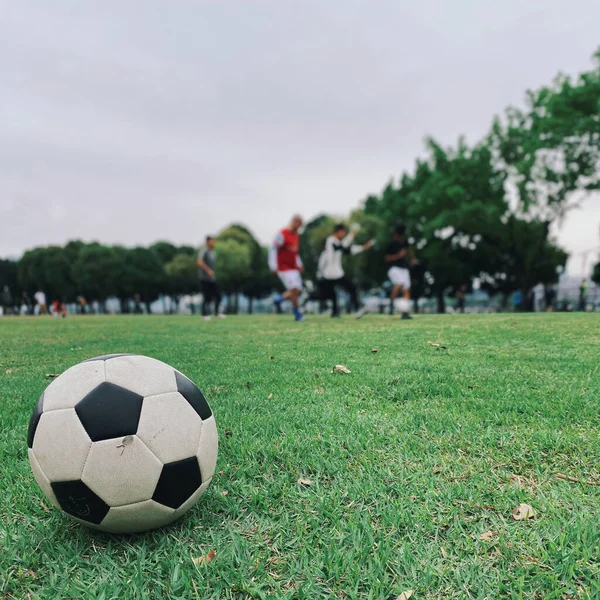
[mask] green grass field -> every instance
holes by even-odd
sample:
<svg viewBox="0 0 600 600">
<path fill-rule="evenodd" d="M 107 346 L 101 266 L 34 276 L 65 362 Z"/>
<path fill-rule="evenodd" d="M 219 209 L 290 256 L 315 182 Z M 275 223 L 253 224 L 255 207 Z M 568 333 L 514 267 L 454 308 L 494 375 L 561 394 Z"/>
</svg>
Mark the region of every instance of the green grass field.
<svg viewBox="0 0 600 600">
<path fill-rule="evenodd" d="M 395 598 L 405 590 L 414 590 L 414 598 L 600 598 L 600 488 L 590 484 L 600 481 L 600 319 L 593 315 L 542 314 L 523 316 L 422 316 L 410 322 L 379 316 L 333 322 L 322 316 L 297 325 L 288 317 L 234 317 L 210 324 L 193 317 L 85 317 L 62 320 L 35 318 L 0 319 L 0 450 L 2 474 L 0 493 L 0 599 L 76 599 L 251 598 Z M 216 415 L 220 436 L 220 456 L 213 484 L 192 511 L 173 526 L 142 535 L 122 537 L 103 535 L 75 524 L 47 504 L 33 478 L 27 461 L 26 430 L 31 410 L 49 380 L 46 373 L 58 373 L 87 357 L 114 352 L 133 352 L 153 356 L 182 370 L 202 387 Z M 529 521 L 514 521 L 511 511 L 521 503 L 531 504 L 537 516 Z M 216 558 L 198 567 L 191 560 L 215 549 Z M 331 374 L 337 362 L 353 370 L 350 375 Z M 580 481 L 557 479 L 558 472 Z M 438 342 L 448 349 L 437 349 L 427 342 Z"/>
</svg>

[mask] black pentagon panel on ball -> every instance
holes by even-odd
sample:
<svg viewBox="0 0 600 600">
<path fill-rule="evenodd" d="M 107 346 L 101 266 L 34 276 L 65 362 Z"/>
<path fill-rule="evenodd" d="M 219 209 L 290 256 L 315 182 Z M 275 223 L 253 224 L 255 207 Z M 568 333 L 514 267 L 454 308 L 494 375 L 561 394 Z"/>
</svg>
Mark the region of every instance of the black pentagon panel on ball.
<svg viewBox="0 0 600 600">
<path fill-rule="evenodd" d="M 80 420 L 93 442 L 136 434 L 143 402 L 143 397 L 124 388 L 109 382 L 103 382 L 83 398 L 75 407 Z"/>
<path fill-rule="evenodd" d="M 179 393 L 187 400 L 197 413 L 203 420 L 207 419 L 213 414 L 208 403 L 200 390 L 192 381 L 182 374 L 175 370 L 176 381 Z"/>
<path fill-rule="evenodd" d="M 51 483 L 52 489 L 62 509 L 67 513 L 77 518 L 93 524 L 99 525 L 111 508 L 99 497 L 81 480 L 76 481 L 56 482 Z"/>
<path fill-rule="evenodd" d="M 29 423 L 27 439 L 28 447 L 32 449 L 35 434 L 37 427 L 43 411 L 43 403 L 44 395 L 43 392 L 35 406 Z"/>
<path fill-rule="evenodd" d="M 152 498 L 154 501 L 174 509 L 178 508 L 191 497 L 202 484 L 202 479 L 198 462 L 196 456 L 183 460 L 169 463 L 164 465 L 158 482 Z"/>
<path fill-rule="evenodd" d="M 134 356 L 134 354 L 128 353 L 117 353 L 115 354 L 109 354 L 91 358 L 84 361 L 83 362 L 101 361 L 105 361 L 114 358 L 122 357 L 123 356 Z"/>
</svg>

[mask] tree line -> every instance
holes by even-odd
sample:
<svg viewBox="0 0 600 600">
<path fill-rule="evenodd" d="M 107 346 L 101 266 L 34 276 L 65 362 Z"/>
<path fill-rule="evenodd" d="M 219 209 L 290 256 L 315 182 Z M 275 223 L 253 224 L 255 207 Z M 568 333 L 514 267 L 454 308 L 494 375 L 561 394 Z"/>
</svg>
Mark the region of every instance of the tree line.
<svg viewBox="0 0 600 600">
<path fill-rule="evenodd" d="M 72 241 L 63 246 L 39 247 L 26 251 L 18 261 L 0 260 L 0 291 L 6 285 L 11 291 L 15 304 L 19 304 L 24 294 L 31 299 L 37 290 L 43 290 L 49 299 L 73 304 L 80 298 L 98 302 L 102 312 L 107 298 L 119 298 L 122 312 L 129 312 L 132 299 L 148 306 L 163 295 L 172 298 L 176 307 L 182 296 L 200 292 L 200 282 L 197 264 L 198 248 L 189 245 L 177 246 L 167 241 L 160 241 L 148 247 L 109 246 L 95 242 Z M 237 313 L 237 300 L 240 293 L 251 299 L 264 297 L 274 289 L 276 281 L 267 264 L 267 248 L 262 247 L 250 232 L 242 225 L 231 225 L 219 233 L 218 240 L 217 268 L 221 285 L 230 298 L 230 309 Z"/>
<path fill-rule="evenodd" d="M 511 107 L 493 121 L 488 136 L 471 146 L 463 138 L 448 148 L 433 139 L 426 140 L 425 155 L 396 181 L 390 181 L 380 194 L 367 197 L 350 215 L 319 215 L 307 223 L 301 235 L 302 256 L 306 269 L 305 278 L 315 280 L 319 254 L 336 221 L 357 221 L 362 227 L 356 242 L 377 239 L 376 249 L 348 260 L 347 271 L 363 290 L 378 288 L 387 276 L 383 252 L 393 227 L 401 220 L 406 226 L 420 262 L 413 271 L 413 297 L 435 297 L 442 312 L 446 296 L 460 289 L 468 289 L 476 278 L 489 294 L 501 294 L 505 302 L 513 291 L 527 292 L 538 283 L 555 283 L 568 255 L 551 236 L 552 226 L 558 223 L 590 192 L 600 190 L 600 51 L 594 55 L 594 68 L 573 78 L 561 74 L 549 85 L 527 93 L 524 108 Z M 103 303 L 109 296 L 121 299 L 124 312 L 135 294 L 148 304 L 163 294 L 177 298 L 200 290 L 196 262 L 197 248 L 160 241 L 148 247 L 129 248 L 73 241 L 63 247 L 53 246 L 29 250 L 17 261 L 0 261 L 0 286 L 7 285 L 15 292 L 32 294 L 40 287 L 51 297 L 68 302 L 80 296 Z M 267 266 L 267 250 L 243 224 L 232 224 L 217 236 L 217 269 L 220 284 L 230 299 L 230 310 L 236 312 L 240 293 L 252 300 L 268 296 L 279 284 Z M 594 268 L 593 279 L 600 284 L 600 263 Z"/>
</svg>

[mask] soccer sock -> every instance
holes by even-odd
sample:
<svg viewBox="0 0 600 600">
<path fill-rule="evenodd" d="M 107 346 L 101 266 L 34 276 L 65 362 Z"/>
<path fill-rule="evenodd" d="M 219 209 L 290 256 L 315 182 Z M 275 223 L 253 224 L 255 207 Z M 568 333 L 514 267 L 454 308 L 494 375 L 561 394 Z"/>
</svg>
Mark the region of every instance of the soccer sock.
<svg viewBox="0 0 600 600">
<path fill-rule="evenodd" d="M 294 316 L 297 318 L 299 318 L 303 315 L 302 314 L 299 309 L 300 308 L 294 307 L 293 310 Z"/>
<path fill-rule="evenodd" d="M 394 313 L 394 300 L 396 300 L 392 298 L 391 300 L 390 298 L 390 315 L 393 315 Z"/>
</svg>

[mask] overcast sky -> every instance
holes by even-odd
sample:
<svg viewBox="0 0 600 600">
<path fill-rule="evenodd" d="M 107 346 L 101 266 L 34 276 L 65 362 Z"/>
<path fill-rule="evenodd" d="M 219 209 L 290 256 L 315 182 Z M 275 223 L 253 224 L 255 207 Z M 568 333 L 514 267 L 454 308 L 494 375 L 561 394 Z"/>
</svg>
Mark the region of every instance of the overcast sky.
<svg viewBox="0 0 600 600">
<path fill-rule="evenodd" d="M 151 0 L 0 0 L 0 255 L 17 255 L 27 248 L 77 238 L 127 244 L 148 244 L 158 239 L 197 244 L 205 234 L 215 232 L 232 220 L 244 222 L 265 242 L 297 210 L 309 218 L 322 211 L 344 215 L 370 193 L 378 193 L 390 178 L 411 167 L 428 134 L 449 145 L 463 133 L 473 142 L 487 133 L 492 117 L 509 104 L 521 104 L 526 89 L 549 83 L 559 69 L 572 74 L 591 67 L 590 55 L 600 44 L 600 2 L 596 0 L 546 0 L 542 2 L 469 0 L 363 0 L 177 1 Z M 600 200 L 591 199 L 583 211 L 572 215 L 559 233 L 560 242 L 574 254 L 599 246 Z M 568 266 L 573 274 L 581 270 L 582 259 L 578 253 Z"/>
</svg>

